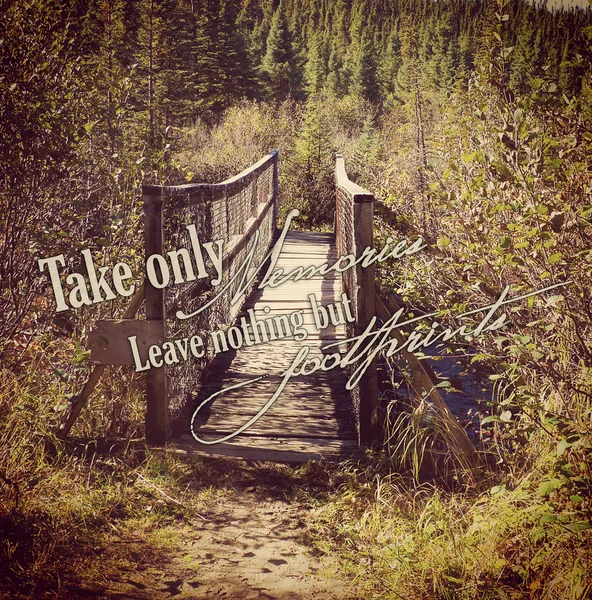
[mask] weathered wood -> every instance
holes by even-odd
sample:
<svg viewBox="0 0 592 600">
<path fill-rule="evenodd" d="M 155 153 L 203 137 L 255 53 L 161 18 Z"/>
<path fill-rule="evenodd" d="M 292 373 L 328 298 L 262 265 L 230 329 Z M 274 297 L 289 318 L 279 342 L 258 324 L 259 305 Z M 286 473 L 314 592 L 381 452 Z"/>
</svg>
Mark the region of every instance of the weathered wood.
<svg viewBox="0 0 592 600">
<path fill-rule="evenodd" d="M 338 153 L 336 156 L 336 162 L 335 171 L 336 185 L 342 188 L 347 193 L 356 197 L 358 202 L 374 202 L 374 196 L 369 192 L 357 184 L 350 180 L 346 172 L 344 159 L 342 154 Z"/>
<path fill-rule="evenodd" d="M 380 424 L 377 409 L 377 382 L 376 363 L 374 359 L 362 377 L 359 384 L 360 402 L 360 443 L 370 445 L 380 438 Z M 358 265 L 357 270 L 358 291 L 357 296 L 357 311 L 356 334 L 361 335 L 366 329 L 375 315 L 375 273 L 374 264 L 364 268 Z M 373 247 L 373 197 L 371 202 L 366 196 L 354 195 L 354 215 L 356 250 L 356 255 L 360 256 L 366 247 Z"/>
<path fill-rule="evenodd" d="M 347 439 L 356 440 L 357 436 L 354 423 L 340 424 L 335 419 L 314 417 L 292 414 L 266 414 L 241 435 L 246 436 L 258 436 L 263 435 L 272 437 L 293 438 L 310 438 Z M 210 438 L 214 439 L 224 434 L 229 434 L 236 430 L 252 417 L 254 413 L 239 413 L 234 411 L 230 414 L 210 413 L 207 422 L 196 427 L 196 432 L 201 438 L 206 439 Z"/>
<path fill-rule="evenodd" d="M 169 437 L 169 429 L 166 364 L 158 368 L 151 368 L 146 375 L 146 393 L 147 403 L 145 421 L 147 443 L 154 445 L 163 445 Z M 145 249 L 146 257 L 156 254 L 163 254 L 164 245 L 163 234 L 163 197 L 162 192 L 144 188 Z M 155 288 L 148 280 L 146 286 L 146 319 L 160 323 L 160 332 L 164 340 L 165 326 L 165 301 L 164 290 Z"/>
<path fill-rule="evenodd" d="M 165 190 L 168 196 L 204 193 L 209 197 L 222 197 L 224 193 L 224 189 L 230 186 L 238 185 L 239 189 L 234 191 L 239 191 L 248 183 L 248 178 L 265 170 L 269 161 L 277 160 L 278 151 L 274 150 L 264 157 L 238 174 L 219 183 L 210 184 L 204 183 L 194 183 L 178 185 L 143 185 L 143 195 L 153 197 L 158 196 L 162 196 Z"/>
<path fill-rule="evenodd" d="M 345 194 L 353 203 L 353 221 L 350 225 L 353 229 L 356 256 L 361 256 L 365 248 L 373 248 L 373 221 L 374 195 L 348 179 L 342 154 L 338 154 L 336 158 L 335 178 L 336 182 L 336 201 L 339 202 L 339 194 Z M 361 444 L 371 445 L 381 438 L 381 426 L 378 413 L 378 400 L 376 362 L 374 359 L 361 378 L 358 386 L 360 399 L 359 414 L 359 440 Z M 356 268 L 357 282 L 358 286 L 357 293 L 356 335 L 361 334 L 368 327 L 376 313 L 375 304 L 375 269 L 373 264 L 363 268 L 360 264 Z M 337 247 L 342 248 L 343 225 L 337 217 L 340 211 L 336 210 L 335 234 L 337 239 Z"/>
<path fill-rule="evenodd" d="M 222 268 L 224 275 L 227 276 L 238 256 L 242 255 L 256 232 L 265 223 L 265 230 L 269 238 L 269 222 L 275 220 L 277 207 L 277 171 L 278 151 L 272 151 L 256 163 L 237 175 L 217 184 L 188 184 L 176 186 L 147 185 L 143 187 L 146 243 L 145 247 L 146 257 L 155 254 L 163 255 L 163 232 L 162 211 L 164 202 L 174 210 L 178 201 L 180 208 L 198 205 L 206 211 L 206 220 L 216 215 L 216 234 L 224 238 L 225 249 Z M 168 390 L 166 366 L 151 369 L 147 373 L 146 439 L 150 444 L 162 444 L 168 439 Z M 147 289 L 147 320 L 162 321 L 163 329 L 167 317 L 166 313 L 165 292 L 149 285 Z M 239 301 L 225 311 L 224 320 L 230 320 L 241 306 Z M 211 356 L 207 355 L 203 362 L 208 363 Z M 212 322 L 212 329 L 216 329 L 216 323 Z M 174 375 L 172 366 L 170 372 Z"/>
<path fill-rule="evenodd" d="M 292 439 L 265 437 L 238 438 L 230 441 L 213 445 L 205 445 L 199 444 L 189 436 L 182 436 L 179 441 L 167 448 L 169 452 L 180 455 L 189 456 L 194 454 L 233 457 L 248 460 L 303 463 L 312 460 L 340 460 L 347 456 L 355 456 L 359 454 L 356 440 L 328 440 L 309 438 Z"/>
<path fill-rule="evenodd" d="M 148 348 L 152 345 L 164 342 L 163 334 L 162 321 L 156 321 L 129 319 L 120 320 L 108 320 L 96 321 L 94 328 L 89 332 L 88 342 L 91 352 L 91 362 L 104 365 L 134 366 L 134 359 L 128 337 L 135 335 L 141 361 L 146 362 Z"/>
<path fill-rule="evenodd" d="M 217 439 L 235 431 L 256 414 L 272 396 L 282 380 L 281 374 L 292 362 L 299 349 L 308 345 L 311 356 L 322 357 L 324 352 L 331 354 L 338 352 L 337 348 L 324 350 L 328 344 L 346 338 L 345 326 L 330 326 L 317 332 L 307 295 L 314 293 L 322 306 L 341 300 L 341 281 L 332 277 L 326 280 L 289 282 L 276 288 L 255 289 L 248 298 L 239 317 L 245 316 L 247 308 L 253 307 L 257 319 L 261 320 L 300 309 L 304 311 L 303 326 L 309 337 L 301 342 L 291 337 L 254 345 L 219 354 L 210 366 L 195 403 L 196 407 L 216 392 L 258 376 L 266 376 L 258 382 L 220 394 L 196 416 L 196 432 L 210 439 Z M 296 376 L 289 381 L 275 403 L 257 422 L 231 441 L 211 446 L 194 444 L 203 452 L 264 460 L 305 460 L 338 453 L 355 446 L 357 436 L 349 392 L 346 388 L 347 375 L 338 367 L 328 372 L 319 371 L 307 376 Z M 328 254 L 336 252 L 331 234 L 311 234 L 290 231 L 285 242 L 295 247 L 311 247 L 316 239 L 324 244 L 314 247 L 319 264 L 326 262 Z M 298 261 L 285 258 L 282 251 L 276 265 L 286 271 L 299 265 Z M 264 307 L 272 307 L 269 313 L 263 312 Z M 289 284 L 291 292 L 285 293 Z"/>
<path fill-rule="evenodd" d="M 476 450 L 464 429 L 460 425 L 444 401 L 424 365 L 413 353 L 403 348 L 401 354 L 410 366 L 414 382 L 432 401 L 447 425 L 453 447 L 458 457 L 469 465 L 474 464 L 477 459 Z M 376 305 L 378 317 L 384 322 L 388 321 L 392 316 L 379 296 L 377 294 Z M 402 344 L 406 340 L 399 330 L 390 330 L 390 336 Z"/>
<path fill-rule="evenodd" d="M 270 417 L 276 414 L 306 414 L 312 418 L 344 420 L 348 422 L 353 419 L 351 404 L 345 389 L 346 377 L 302 377 L 289 382 L 275 403 L 265 415 Z M 230 416 L 235 413 L 257 413 L 278 388 L 279 380 L 262 379 L 245 387 L 228 391 L 214 399 L 209 408 L 203 407 L 206 412 Z M 221 381 L 206 384 L 202 390 L 202 399 L 206 398 L 225 387 L 238 383 L 244 383 L 244 377 L 220 377 Z"/>
<path fill-rule="evenodd" d="M 89 396 L 94 390 L 102 375 L 106 365 L 98 365 L 93 368 L 87 381 L 73 403 L 67 418 L 60 426 L 58 432 L 58 437 L 63 439 L 67 437 L 74 423 L 88 400 Z M 124 319 L 131 319 L 135 316 L 144 300 L 145 294 L 145 285 L 144 283 L 136 290 L 124 315 Z"/>
</svg>

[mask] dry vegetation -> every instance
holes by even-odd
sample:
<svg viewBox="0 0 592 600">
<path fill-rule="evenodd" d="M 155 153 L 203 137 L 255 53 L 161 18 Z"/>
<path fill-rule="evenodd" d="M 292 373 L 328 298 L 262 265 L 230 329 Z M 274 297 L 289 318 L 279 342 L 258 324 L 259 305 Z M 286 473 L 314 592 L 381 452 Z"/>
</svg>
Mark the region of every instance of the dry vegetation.
<svg viewBox="0 0 592 600">
<path fill-rule="evenodd" d="M 459 312 L 491 303 L 508 284 L 515 296 L 561 282 L 569 285 L 513 306 L 512 326 L 454 351 L 465 354 L 465 366 L 491 378 L 494 394 L 482 430 L 488 434 L 480 467 L 471 473 L 458 468 L 453 456 L 427 477 L 414 456 L 371 455 L 364 464 L 335 467 L 271 468 L 255 476 L 250 470 L 181 461 L 136 446 L 143 430 L 142 378 L 119 369 L 108 372 L 72 432 L 83 444 L 66 448 L 54 437 L 58 424 L 89 370 L 84 340 L 89 321 L 119 314 L 120 306 L 87 308 L 68 318 L 56 318 L 38 292 L 39 279 L 29 264 L 12 302 L 9 281 L 0 289 L 6 307 L 0 339 L 0 594 L 13 598 L 60 597 L 67 585 L 82 585 L 118 568 L 126 553 L 117 544 L 132 532 L 143 540 L 143 552 L 161 558 L 171 551 L 171 528 L 196 521 L 208 500 L 255 479 L 261 486 L 279 472 L 291 499 L 306 502 L 307 542 L 338 561 L 343 573 L 359 586 L 361 597 L 415 600 L 533 598 L 583 600 L 592 594 L 592 408 L 592 248 L 592 136 L 590 132 L 590 72 L 578 97 L 569 97 L 541 77 L 517 95 L 498 77 L 507 71 L 506 52 L 494 35 L 473 76 L 446 93 L 433 91 L 411 77 L 414 56 L 406 55 L 407 85 L 378 112 L 371 103 L 348 94 L 339 99 L 313 93 L 305 104 L 288 100 L 276 103 L 238 102 L 215 121 L 167 129 L 167 147 L 142 171 L 147 156 L 141 143 L 127 144 L 128 129 L 114 138 L 122 152 L 111 152 L 107 129 L 70 142 L 62 158 L 63 177 L 55 177 L 52 164 L 41 163 L 48 181 L 41 196 L 21 194 L 31 200 L 16 218 L 14 197 L 2 190 L 2 210 L 17 220 L 8 228 L 15 236 L 30 216 L 47 207 L 26 236 L 1 240 L 19 258 L 32 248 L 38 253 L 64 251 L 71 266 L 80 249 L 91 243 L 106 264 L 112 256 L 140 264 L 140 248 L 125 242 L 139 234 L 138 182 L 165 171 L 179 180 L 220 181 L 244 168 L 273 148 L 280 149 L 282 209 L 301 208 L 301 228 L 328 228 L 332 222 L 332 172 L 335 151 L 344 152 L 351 177 L 375 192 L 377 200 L 377 238 L 423 235 L 430 247 L 412 260 L 387 265 L 380 274 L 382 287 L 397 296 L 411 314 L 438 310 L 440 322 L 453 324 Z M 438 433 L 416 406 L 413 418 L 427 444 Z M 68 70 L 68 111 L 79 114 L 77 78 Z M 122 90 L 115 107 L 132 124 L 135 117 Z M 53 196 L 70 198 L 65 210 L 48 201 Z M 590 57 L 590 41 L 582 41 L 583 65 Z M 42 67 L 55 76 L 60 57 Z M 391 413 L 401 415 L 409 407 L 393 405 Z M 21 22 L 38 49 L 42 43 Z M 94 207 L 86 220 L 79 218 L 89 205 Z M 58 125 L 67 115 L 53 115 Z M 296 489 L 310 489 L 305 499 Z"/>
</svg>

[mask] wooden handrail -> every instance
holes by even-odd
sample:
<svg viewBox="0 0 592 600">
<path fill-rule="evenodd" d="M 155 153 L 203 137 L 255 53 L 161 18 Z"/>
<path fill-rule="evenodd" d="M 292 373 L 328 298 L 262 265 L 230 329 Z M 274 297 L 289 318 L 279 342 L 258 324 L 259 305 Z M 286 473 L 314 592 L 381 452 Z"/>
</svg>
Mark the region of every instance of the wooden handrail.
<svg viewBox="0 0 592 600">
<path fill-rule="evenodd" d="M 242 181 L 248 182 L 248 178 L 257 172 L 264 169 L 269 161 L 277 161 L 278 154 L 278 150 L 272 150 L 265 156 L 255 163 L 238 174 L 231 177 L 221 182 L 211 184 L 207 183 L 193 183 L 177 185 L 143 185 L 143 195 L 154 196 L 159 195 L 172 196 L 200 191 L 211 191 L 218 190 L 222 191 L 226 188 Z"/>
<path fill-rule="evenodd" d="M 457 455 L 465 465 L 470 466 L 476 463 L 476 451 L 471 441 L 444 401 L 426 367 L 413 353 L 403 349 L 402 355 L 410 367 L 415 386 L 431 399 L 436 409 L 443 418 L 449 431 L 451 444 Z M 374 196 L 369 192 L 349 179 L 345 167 L 343 155 L 337 154 L 335 170 L 337 201 L 340 193 L 346 195 L 353 204 L 353 232 L 355 236 L 356 256 L 360 255 L 364 248 L 372 246 L 373 210 Z M 384 323 L 392 316 L 377 292 L 380 292 L 375 283 L 375 273 L 373 268 L 357 269 L 357 304 L 358 320 L 356 333 L 363 331 L 374 315 L 378 316 Z M 360 384 L 360 442 L 365 443 L 374 441 L 380 433 L 377 412 L 376 371 L 368 377 L 374 379 Z M 341 237 L 347 233 L 341 230 L 345 223 L 340 223 L 337 210 L 335 222 L 335 231 L 339 253 L 344 251 Z M 405 340 L 400 332 L 393 330 L 390 335 L 401 343 Z"/>
<path fill-rule="evenodd" d="M 374 195 L 348 179 L 342 154 L 337 154 L 335 170 L 336 198 L 336 209 L 335 230 L 338 252 L 342 254 L 349 254 L 353 251 L 356 256 L 361 256 L 365 248 L 373 246 L 373 223 Z M 359 384 L 359 443 L 365 445 L 371 445 L 380 438 L 380 422 L 378 414 L 376 362 L 374 360 L 362 377 Z M 356 281 L 357 289 L 349 289 L 344 277 L 345 291 L 351 295 L 355 294 L 356 320 L 355 332 L 358 336 L 369 326 L 376 313 L 375 298 L 375 269 L 373 264 L 363 268 L 359 264 L 356 269 Z M 347 225 L 340 221 L 346 219 L 346 208 L 347 203 L 347 213 L 351 221 L 348 225 L 353 235 L 352 241 L 355 248 L 345 247 L 347 243 L 344 239 L 345 233 L 342 228 Z"/>
<path fill-rule="evenodd" d="M 335 171 L 336 185 L 354 198 L 354 202 L 374 202 L 374 195 L 349 179 L 345 167 L 345 162 L 342 154 L 336 154 L 336 164 Z"/>
<path fill-rule="evenodd" d="M 242 172 L 222 182 L 214 184 L 195 183 L 179 185 L 143 185 L 145 235 L 145 249 L 146 257 L 156 254 L 162 255 L 164 248 L 164 223 L 163 210 L 167 205 L 170 210 L 176 210 L 176 205 L 167 204 L 168 199 L 186 196 L 198 198 L 208 207 L 211 201 L 223 200 L 222 218 L 227 250 L 223 258 L 223 270 L 227 273 L 232 262 L 246 247 L 251 237 L 271 211 L 271 228 L 275 231 L 277 218 L 278 176 L 278 151 L 274 150 Z M 166 365 L 158 368 L 152 368 L 146 373 L 147 381 L 146 438 L 149 444 L 163 445 L 169 438 L 169 405 Z M 229 227 L 230 221 L 229 215 L 230 199 L 237 196 L 257 178 L 259 174 L 272 168 L 271 190 L 263 202 L 257 202 L 257 187 L 255 186 L 254 203 L 249 205 L 249 212 L 240 215 L 240 222 L 233 232 Z M 162 323 L 162 338 L 165 339 L 166 308 L 165 289 L 156 289 L 148 280 L 146 286 L 146 318 L 151 321 Z"/>
</svg>

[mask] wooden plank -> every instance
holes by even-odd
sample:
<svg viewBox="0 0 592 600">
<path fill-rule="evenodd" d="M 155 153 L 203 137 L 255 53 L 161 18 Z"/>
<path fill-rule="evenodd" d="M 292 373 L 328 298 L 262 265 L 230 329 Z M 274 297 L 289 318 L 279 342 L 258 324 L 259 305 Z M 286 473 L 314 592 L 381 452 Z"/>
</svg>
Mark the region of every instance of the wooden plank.
<svg viewBox="0 0 592 600">
<path fill-rule="evenodd" d="M 236 439 L 226 442 L 213 445 L 205 445 L 199 444 L 190 436 L 182 436 L 178 443 L 167 445 L 167 451 L 181 455 L 204 454 L 240 458 L 244 460 L 251 460 L 300 463 L 312 460 L 331 459 L 338 459 L 346 455 L 354 456 L 360 453 L 356 444 L 353 440 L 321 440 L 312 438 L 295 440 L 275 439 L 268 437 L 261 437 L 256 439 L 240 440 Z"/>
<path fill-rule="evenodd" d="M 274 437 L 301 438 L 345 439 L 358 440 L 353 420 L 340 422 L 332 418 L 327 419 L 306 417 L 296 414 L 270 415 L 266 414 L 258 420 L 240 435 L 249 437 L 262 435 Z M 206 440 L 220 438 L 237 430 L 252 418 L 255 414 L 228 414 L 212 413 L 207 416 L 207 421 L 196 423 L 194 430 L 199 437 Z"/>
<path fill-rule="evenodd" d="M 314 416 L 316 418 L 342 420 L 348 420 L 352 414 L 351 403 L 347 403 L 345 398 L 335 401 L 329 406 L 321 401 L 303 401 L 302 396 L 292 397 L 282 395 L 278 401 L 268 411 L 269 418 L 277 416 L 281 417 L 298 415 L 300 417 Z M 212 413 L 225 414 L 247 414 L 254 415 L 262 408 L 270 396 L 242 399 L 237 396 L 233 398 L 219 396 L 212 405 Z"/>
<path fill-rule="evenodd" d="M 243 316 L 249 321 L 247 310 L 252 307 L 258 321 L 303 310 L 303 326 L 308 334 L 307 339 L 298 342 L 292 337 L 249 346 L 243 345 L 239 350 L 224 352 L 215 357 L 193 404 L 195 408 L 215 392 L 262 375 L 266 378 L 232 390 L 226 390 L 203 409 L 196 419 L 196 427 L 206 437 L 217 439 L 235 431 L 259 412 L 276 391 L 281 381 L 280 373 L 290 365 L 302 346 L 309 346 L 311 356 L 322 357 L 324 352 L 332 354 L 339 348 L 325 350 L 326 346 L 346 337 L 346 327 L 342 324 L 317 331 L 308 295 L 313 294 L 323 306 L 341 299 L 341 276 L 333 271 L 325 277 L 321 276 L 299 281 L 290 280 L 275 288 L 254 289 L 241 309 L 237 324 Z M 220 444 L 198 446 L 193 438 L 189 437 L 191 451 L 259 460 L 301 461 L 328 456 L 336 457 L 356 449 L 357 436 L 350 394 L 346 389 L 347 373 L 337 368 L 331 371 L 291 378 L 272 407 L 248 429 L 231 441 Z M 277 265 L 287 273 L 300 266 L 321 265 L 338 259 L 332 234 L 289 232 Z"/>
<path fill-rule="evenodd" d="M 91 351 L 91 361 L 95 364 L 110 365 L 133 366 L 134 361 L 128 337 L 135 336 L 141 360 L 146 361 L 148 348 L 155 344 L 163 344 L 163 329 L 161 321 L 128 319 L 119 320 L 104 320 L 96 322 L 88 337 L 88 346 Z"/>
<path fill-rule="evenodd" d="M 299 381 L 299 384 L 288 384 L 266 414 L 271 418 L 274 414 L 296 414 L 324 418 L 343 418 L 351 413 L 352 408 L 351 401 L 344 384 L 331 386 L 321 389 L 312 382 L 306 385 Z M 277 386 L 266 386 L 262 381 L 247 386 L 227 391 L 211 400 L 210 412 L 215 412 L 221 414 L 231 414 L 235 411 L 242 412 L 256 413 L 265 405 L 275 392 Z M 214 393 L 220 391 L 220 386 L 201 391 L 199 400 L 195 403 L 195 407 Z M 206 406 L 201 410 L 207 410 Z"/>
<path fill-rule="evenodd" d="M 333 378 L 325 377 L 302 377 L 296 380 L 290 380 L 283 389 L 280 396 L 276 401 L 275 406 L 279 406 L 293 400 L 304 406 L 315 407 L 322 411 L 330 411 L 335 404 L 335 400 L 345 399 L 350 395 L 345 391 L 346 376 L 340 377 L 336 374 Z M 213 400 L 217 404 L 228 402 L 230 398 L 234 398 L 233 404 L 243 405 L 252 403 L 259 406 L 274 394 L 278 386 L 280 378 L 266 378 L 247 384 L 249 378 L 244 376 L 224 378 L 219 382 L 210 382 L 201 387 L 200 396 L 204 399 L 216 392 L 225 389 L 225 391 Z M 240 384 L 245 384 L 238 388 L 227 391 L 226 388 Z"/>
</svg>

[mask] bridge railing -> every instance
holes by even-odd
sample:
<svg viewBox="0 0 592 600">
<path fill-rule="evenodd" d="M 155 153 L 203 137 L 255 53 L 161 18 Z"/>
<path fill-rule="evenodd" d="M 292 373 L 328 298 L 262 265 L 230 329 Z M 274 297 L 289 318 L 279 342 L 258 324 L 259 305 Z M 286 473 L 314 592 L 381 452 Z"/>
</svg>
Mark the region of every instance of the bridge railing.
<svg viewBox="0 0 592 600">
<path fill-rule="evenodd" d="M 336 190 L 335 235 L 338 254 L 341 256 L 350 255 L 360 256 L 365 248 L 373 246 L 373 225 L 374 197 L 371 193 L 349 180 L 345 168 L 343 156 L 339 153 L 336 158 L 335 178 Z M 343 290 L 351 301 L 356 319 L 347 336 L 360 335 L 368 326 L 376 313 L 375 296 L 375 273 L 374 264 L 364 268 L 360 266 L 342 273 Z M 351 392 L 357 421 L 359 440 L 361 444 L 368 445 L 375 441 L 378 437 L 380 429 L 377 410 L 377 384 L 376 365 L 374 361 L 367 370 L 356 388 Z"/>
<path fill-rule="evenodd" d="M 146 320 L 156 321 L 163 340 L 172 340 L 202 334 L 206 352 L 200 364 L 203 371 L 213 356 L 207 346 L 208 332 L 232 323 L 243 302 L 230 303 L 240 284 L 241 277 L 206 309 L 190 319 L 176 318 L 177 310 L 189 315 L 207 304 L 217 294 L 216 290 L 228 280 L 244 262 L 250 242 L 258 230 L 259 237 L 252 263 L 258 265 L 267 252 L 276 229 L 278 185 L 278 152 L 274 151 L 243 172 L 219 184 L 191 184 L 175 186 L 161 186 L 149 185 L 143 187 L 145 230 L 145 257 L 193 247 L 187 225 L 194 225 L 200 243 L 223 241 L 223 282 L 213 287 L 210 279 L 215 278 L 215 269 L 209 267 L 210 277 L 176 285 L 168 285 L 161 290 L 146 282 Z M 179 416 L 193 398 L 199 374 L 194 361 L 181 361 L 178 366 L 151 368 L 147 373 L 146 439 L 150 443 L 163 444 L 170 436 L 170 417 Z"/>
</svg>

